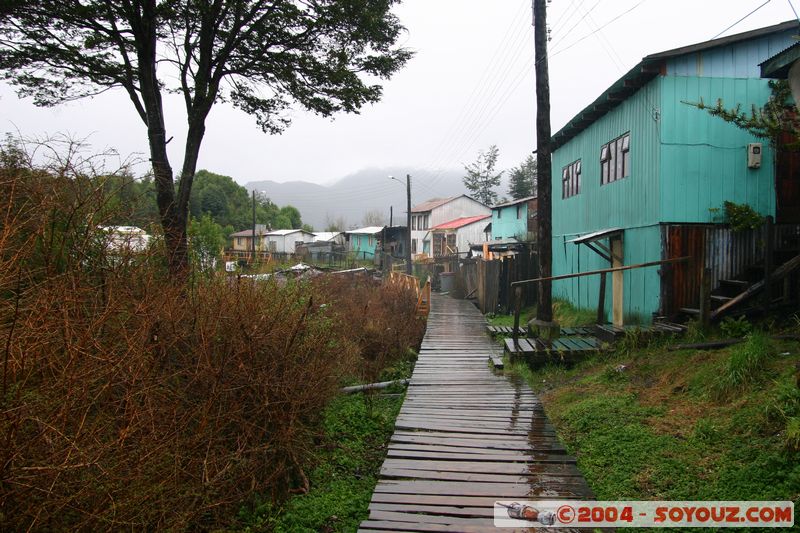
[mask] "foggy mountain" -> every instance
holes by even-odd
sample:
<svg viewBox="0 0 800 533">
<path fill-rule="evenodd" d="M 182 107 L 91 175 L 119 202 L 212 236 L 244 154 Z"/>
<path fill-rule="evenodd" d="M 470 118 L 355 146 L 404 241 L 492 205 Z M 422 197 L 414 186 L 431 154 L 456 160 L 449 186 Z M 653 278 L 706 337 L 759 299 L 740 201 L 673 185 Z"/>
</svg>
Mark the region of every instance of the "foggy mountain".
<svg viewBox="0 0 800 533">
<path fill-rule="evenodd" d="M 406 198 L 405 177 L 407 172 L 411 174 L 412 206 L 432 198 L 456 196 L 467 192 L 462 182 L 463 170 L 454 169 L 437 173 L 416 169 L 382 168 L 369 168 L 344 177 L 329 185 L 319 185 L 302 181 L 280 183 L 268 180 L 248 182 L 245 186 L 248 191 L 256 190 L 263 193 L 279 206 L 290 204 L 300 210 L 303 222 L 311 225 L 318 231 L 324 230 L 327 221 L 343 217 L 348 228 L 360 227 L 365 213 L 376 210 L 383 213 L 388 224 L 391 205 L 394 209 L 393 224 L 405 226 Z M 389 179 L 389 175 L 394 176 L 403 183 Z M 498 190 L 502 195 L 506 188 L 504 183 L 503 188 Z"/>
</svg>

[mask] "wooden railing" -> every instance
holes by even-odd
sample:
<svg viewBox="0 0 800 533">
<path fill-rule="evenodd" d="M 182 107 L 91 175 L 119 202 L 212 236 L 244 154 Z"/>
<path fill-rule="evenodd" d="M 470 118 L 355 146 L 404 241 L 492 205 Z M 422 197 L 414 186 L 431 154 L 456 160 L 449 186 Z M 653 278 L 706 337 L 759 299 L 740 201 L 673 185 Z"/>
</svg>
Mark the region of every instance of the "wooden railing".
<svg viewBox="0 0 800 533">
<path fill-rule="evenodd" d="M 417 316 L 427 316 L 430 310 L 431 288 L 431 279 L 429 275 L 424 286 L 420 289 L 418 278 L 399 272 L 390 272 L 386 282 L 395 285 L 399 285 L 413 292 L 417 298 L 416 309 Z"/>
<path fill-rule="evenodd" d="M 431 291 L 431 279 L 429 275 L 423 287 L 419 291 L 416 310 L 418 316 L 425 316 L 427 317 L 430 311 Z"/>
<path fill-rule="evenodd" d="M 515 302 L 514 315 L 513 338 L 514 345 L 518 347 L 518 334 L 520 323 L 521 301 L 521 295 L 522 285 L 533 283 L 549 282 L 554 281 L 594 275 L 600 275 L 600 288 L 598 301 L 597 322 L 600 323 L 604 320 L 604 308 L 606 283 L 605 279 L 607 274 L 642 268 L 651 267 L 667 264 L 689 261 L 692 258 L 687 256 L 678 258 L 644 263 L 577 273 L 523 280 L 514 282 L 510 285 L 515 288 Z"/>
</svg>

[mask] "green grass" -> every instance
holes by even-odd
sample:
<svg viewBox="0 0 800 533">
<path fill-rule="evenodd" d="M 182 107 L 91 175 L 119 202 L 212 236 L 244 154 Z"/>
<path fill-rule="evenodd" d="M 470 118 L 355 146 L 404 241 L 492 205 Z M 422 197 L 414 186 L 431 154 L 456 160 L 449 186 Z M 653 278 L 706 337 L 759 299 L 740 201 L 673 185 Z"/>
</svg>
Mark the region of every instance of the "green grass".
<svg viewBox="0 0 800 533">
<path fill-rule="evenodd" d="M 800 347 L 796 342 L 776 342 L 757 332 L 745 343 L 720 351 L 666 351 L 664 342 L 595 357 L 569 369 L 551 365 L 535 371 L 520 363 L 510 366 L 510 371 L 524 377 L 540 394 L 547 413 L 569 451 L 577 457 L 579 467 L 599 499 L 736 500 L 800 500 L 800 439 L 800 392 L 794 384 L 794 366 Z M 725 396 L 719 395 L 722 382 Z M 620 365 L 627 367 L 621 372 L 616 369 Z"/>
<path fill-rule="evenodd" d="M 563 327 L 571 327 L 592 324 L 596 321 L 596 313 L 594 310 L 582 309 L 578 309 L 565 300 L 554 300 L 553 305 L 553 311 L 554 319 Z M 501 326 L 513 326 L 514 318 L 513 314 L 508 315 L 501 314 L 486 316 L 490 325 Z M 525 326 L 529 320 L 535 318 L 536 310 L 536 306 L 531 306 L 521 309 L 520 316 L 520 325 Z"/>
<path fill-rule="evenodd" d="M 369 402 L 362 393 L 338 397 L 325 411 L 323 421 L 324 438 L 319 447 L 317 466 L 308 475 L 311 489 L 307 494 L 296 495 L 280 506 L 265 502 L 241 513 L 240 518 L 244 531 L 305 532 L 355 532 L 360 522 L 368 517 L 368 507 L 386 451 L 386 447 L 394 428 L 394 423 L 404 397 L 386 397 L 374 396 Z"/>
<path fill-rule="evenodd" d="M 296 495 L 279 505 L 266 500 L 241 510 L 239 518 L 240 529 L 249 532 L 355 532 L 362 520 L 368 518 L 368 507 L 395 423 L 404 398 L 404 386 L 394 386 L 372 394 L 343 395 L 334 400 L 323 413 L 316 465 L 311 471 L 307 472 L 310 488 L 308 494 Z M 410 350 L 407 356 L 382 371 L 378 381 L 388 381 L 411 377 L 417 354 Z"/>
</svg>

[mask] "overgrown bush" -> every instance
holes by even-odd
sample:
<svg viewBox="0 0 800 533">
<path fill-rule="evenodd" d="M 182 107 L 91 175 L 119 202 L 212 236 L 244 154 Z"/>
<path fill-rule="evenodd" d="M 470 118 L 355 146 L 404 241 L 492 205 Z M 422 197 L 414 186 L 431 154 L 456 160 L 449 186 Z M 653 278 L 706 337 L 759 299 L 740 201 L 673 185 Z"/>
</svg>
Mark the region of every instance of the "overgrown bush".
<svg viewBox="0 0 800 533">
<path fill-rule="evenodd" d="M 48 158 L 37 167 L 23 150 L 7 145 L 0 152 L 0 361 L 2 368 L 0 407 L 0 522 L 5 530 L 209 529 L 227 522 L 243 502 L 257 493 L 275 498 L 308 484 L 303 470 L 314 460 L 314 442 L 323 408 L 334 398 L 343 380 L 365 366 L 359 361 L 388 360 L 414 341 L 421 328 L 413 313 L 413 296 L 398 289 L 386 294 L 380 285 L 366 279 L 326 284 L 292 282 L 281 288 L 276 283 L 197 278 L 191 285 L 175 285 L 164 273 L 161 249 L 144 255 L 109 249 L 98 229 L 110 216 L 101 172 L 73 159 Z"/>
<path fill-rule="evenodd" d="M 725 317 L 720 324 L 720 330 L 726 337 L 733 338 L 740 338 L 750 334 L 753 330 L 752 324 L 748 321 L 746 317 L 742 315 L 737 318 L 729 317 Z"/>
</svg>

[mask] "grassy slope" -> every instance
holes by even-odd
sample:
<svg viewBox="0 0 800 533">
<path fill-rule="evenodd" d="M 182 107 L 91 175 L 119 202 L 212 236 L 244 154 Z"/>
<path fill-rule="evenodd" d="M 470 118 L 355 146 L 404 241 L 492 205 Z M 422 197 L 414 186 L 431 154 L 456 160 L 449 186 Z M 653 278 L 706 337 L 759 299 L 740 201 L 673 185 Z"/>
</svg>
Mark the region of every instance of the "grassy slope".
<svg viewBox="0 0 800 533">
<path fill-rule="evenodd" d="M 758 334 L 746 345 L 712 352 L 688 351 L 668 352 L 663 345 L 639 349 L 621 349 L 615 355 L 590 359 L 570 370 L 550 366 L 533 373 L 523 365 L 514 365 L 513 370 L 525 376 L 542 397 L 547 413 L 599 499 L 736 500 L 800 500 L 800 455 L 785 448 L 792 430 L 787 432 L 787 420 L 800 415 L 800 391 L 794 384 L 794 363 L 798 358 L 798 343 L 772 342 Z M 615 370 L 619 364 L 627 367 L 622 373 Z"/>
</svg>

